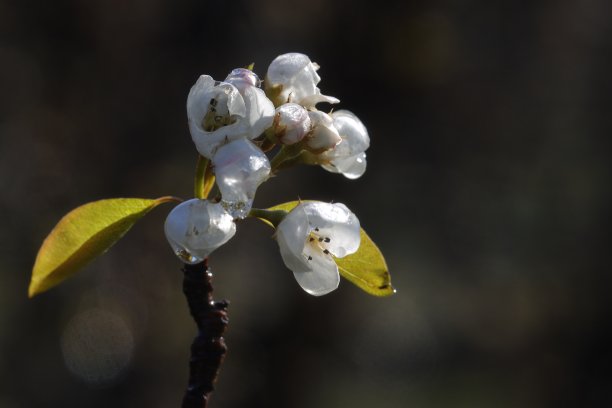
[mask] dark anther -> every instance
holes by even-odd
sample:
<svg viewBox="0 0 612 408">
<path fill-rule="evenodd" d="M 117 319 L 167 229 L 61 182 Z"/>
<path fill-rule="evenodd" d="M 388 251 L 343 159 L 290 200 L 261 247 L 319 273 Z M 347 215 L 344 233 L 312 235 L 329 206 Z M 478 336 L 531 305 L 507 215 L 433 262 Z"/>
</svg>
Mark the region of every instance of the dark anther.
<svg viewBox="0 0 612 408">
<path fill-rule="evenodd" d="M 326 249 L 322 252 L 324 252 L 324 254 L 328 255 L 330 253 L 329 250 Z"/>
<path fill-rule="evenodd" d="M 309 242 L 315 241 L 314 240 L 314 238 L 310 237 Z"/>
<path fill-rule="evenodd" d="M 308 261 L 311 261 L 313 259 L 312 256 L 308 256 Z"/>
<path fill-rule="evenodd" d="M 329 237 L 326 237 L 324 240 L 324 242 L 329 243 L 331 241 Z"/>
<path fill-rule="evenodd" d="M 318 240 L 319 242 L 323 242 L 323 238 L 319 238 Z"/>
<path fill-rule="evenodd" d="M 315 226 L 314 231 L 318 232 L 320 230 L 318 229 L 320 228 L 316 227 Z"/>
</svg>

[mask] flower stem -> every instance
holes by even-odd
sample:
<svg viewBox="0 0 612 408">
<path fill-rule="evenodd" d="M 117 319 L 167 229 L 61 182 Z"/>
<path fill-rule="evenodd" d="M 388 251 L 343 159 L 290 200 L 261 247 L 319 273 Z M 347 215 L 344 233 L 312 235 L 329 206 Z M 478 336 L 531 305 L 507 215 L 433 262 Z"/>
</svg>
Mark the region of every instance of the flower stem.
<svg viewBox="0 0 612 408">
<path fill-rule="evenodd" d="M 299 162 L 301 158 L 302 149 L 298 144 L 288 146 L 284 144 L 276 155 L 272 158 L 271 163 L 271 171 L 274 175 L 278 170 L 289 167 Z"/>
<path fill-rule="evenodd" d="M 227 349 L 224 341 L 223 334 L 228 323 L 227 309 L 229 302 L 225 300 L 214 302 L 212 296 L 212 274 L 205 259 L 202 263 L 194 265 L 185 264 L 183 268 L 184 275 L 183 290 L 188 302 L 190 313 L 198 328 L 198 333 L 191 346 L 190 371 L 188 386 L 183 399 L 182 408 L 206 408 L 221 364 Z"/>
<path fill-rule="evenodd" d="M 215 177 L 212 170 L 212 166 L 210 160 L 200 155 L 199 154 L 197 162 L 194 180 L 194 197 L 201 199 L 206 199 L 214 185 Z"/>
<path fill-rule="evenodd" d="M 203 187 L 204 189 L 204 179 L 206 167 L 208 166 L 208 159 L 207 159 L 200 155 L 198 155 L 198 159 L 196 165 L 195 175 L 194 180 L 194 198 L 204 199 Z"/>
<path fill-rule="evenodd" d="M 272 227 L 276 228 L 278 225 L 287 214 L 288 212 L 284 210 L 269 210 L 254 208 L 252 208 L 247 216 L 252 217 L 256 217 L 268 222 Z"/>
</svg>

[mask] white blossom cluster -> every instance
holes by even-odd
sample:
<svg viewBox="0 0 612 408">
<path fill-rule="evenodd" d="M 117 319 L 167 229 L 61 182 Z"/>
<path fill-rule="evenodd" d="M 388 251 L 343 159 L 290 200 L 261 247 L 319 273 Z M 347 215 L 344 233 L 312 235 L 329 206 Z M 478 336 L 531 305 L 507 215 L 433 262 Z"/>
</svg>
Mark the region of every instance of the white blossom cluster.
<svg viewBox="0 0 612 408">
<path fill-rule="evenodd" d="M 273 164 L 302 163 L 319 165 L 326 170 L 355 180 L 366 171 L 366 151 L 369 146 L 369 136 L 365 127 L 354 114 L 346 110 L 323 112 L 315 107 L 320 103 L 338 104 L 339 99 L 322 94 L 317 86 L 321 79 L 317 73 L 319 66 L 302 53 L 288 53 L 276 57 L 269 66 L 263 83 L 252 70 L 245 68 L 233 69 L 223 81 L 217 81 L 207 75 L 201 75 L 189 92 L 187 103 L 188 124 L 192 139 L 199 154 L 211 162 L 220 196 L 213 200 L 193 198 L 175 207 L 166 220 L 165 231 L 172 248 L 183 262 L 198 263 L 234 236 L 236 229 L 235 220 L 247 217 L 251 210 L 257 188 L 278 170 Z M 299 204 L 277 226 L 276 237 L 285 265 L 292 270 L 299 284 L 310 294 L 321 295 L 336 289 L 339 281 L 338 269 L 334 259 L 356 252 L 360 242 L 360 226 L 356 216 L 342 204 L 309 202 Z M 279 145 L 277 157 L 270 161 L 266 152 Z"/>
</svg>

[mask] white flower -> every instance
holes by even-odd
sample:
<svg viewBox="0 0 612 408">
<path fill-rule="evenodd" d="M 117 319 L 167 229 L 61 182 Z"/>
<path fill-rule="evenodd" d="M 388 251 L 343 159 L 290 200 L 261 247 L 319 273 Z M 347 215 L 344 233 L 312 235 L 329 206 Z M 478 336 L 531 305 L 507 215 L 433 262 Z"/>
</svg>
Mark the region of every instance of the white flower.
<svg viewBox="0 0 612 408">
<path fill-rule="evenodd" d="M 286 266 L 293 271 L 295 278 L 303 289 L 310 294 L 317 296 L 323 295 L 337 289 L 339 282 L 338 268 L 333 257 L 341 258 L 357 251 L 360 244 L 360 225 L 356 216 L 343 204 L 338 203 L 332 204 L 320 202 L 299 203 L 279 224 L 276 231 L 276 237 L 280 250 L 282 258 Z"/>
<path fill-rule="evenodd" d="M 277 107 L 273 125 L 275 135 L 282 144 L 289 145 L 294 144 L 302 140 L 307 133 L 311 131 L 311 120 L 308 113 L 305 108 L 300 105 L 293 103 L 287 103 Z"/>
<path fill-rule="evenodd" d="M 323 152 L 319 158 L 323 168 L 331 172 L 340 173 L 350 179 L 355 179 L 363 175 L 366 169 L 366 157 L 365 150 L 369 148 L 370 140 L 367 130 L 360 120 L 351 112 L 346 110 L 339 110 L 331 114 L 334 126 L 337 130 L 342 140 L 333 149 Z"/>
<path fill-rule="evenodd" d="M 311 61 L 308 56 L 300 53 L 288 53 L 276 57 L 269 66 L 264 84 L 268 95 L 274 95 L 272 98 L 276 106 L 289 102 L 297 103 L 310 109 L 320 102 L 339 103 L 338 99 L 330 96 L 322 95 L 317 85 L 321 79 L 317 73 L 319 66 Z"/>
<path fill-rule="evenodd" d="M 221 203 L 234 218 L 245 218 L 250 210 L 253 202 L 256 190 L 261 183 L 268 179 L 271 168 L 270 163 L 266 155 L 250 141 L 245 139 L 239 139 L 219 148 L 212 160 L 216 181 L 222 196 Z"/>
<path fill-rule="evenodd" d="M 169 213 L 164 226 L 166 238 L 177 256 L 185 263 L 194 264 L 201 262 L 212 252 L 233 237 L 236 231 L 236 226 L 231 215 L 227 213 L 220 204 L 198 199 L 191 199 L 178 205 Z"/>
<path fill-rule="evenodd" d="M 207 75 L 202 75 L 190 90 L 187 101 L 187 110 L 190 133 L 198 151 L 202 155 L 210 159 L 222 144 L 242 138 L 252 139 L 257 137 L 266 129 L 271 126 L 274 113 L 274 107 L 263 91 L 255 86 L 245 86 L 244 79 L 238 80 L 230 74 L 229 79 L 237 83 L 239 87 L 227 82 L 217 82 Z"/>
<path fill-rule="evenodd" d="M 249 139 L 256 138 L 272 125 L 273 119 L 275 112 L 274 104 L 267 97 L 264 91 L 259 88 L 261 82 L 255 73 L 245 68 L 236 68 L 227 77 L 224 81 L 235 86 L 244 99 L 246 110 L 246 118 L 249 125 L 248 134 Z"/>
</svg>

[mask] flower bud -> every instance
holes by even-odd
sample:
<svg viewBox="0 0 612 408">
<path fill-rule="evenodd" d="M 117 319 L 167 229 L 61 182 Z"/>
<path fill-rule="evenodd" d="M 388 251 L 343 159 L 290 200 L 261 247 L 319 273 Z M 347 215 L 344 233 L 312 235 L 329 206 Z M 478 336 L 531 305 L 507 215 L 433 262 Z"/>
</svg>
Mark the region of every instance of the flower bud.
<svg viewBox="0 0 612 408">
<path fill-rule="evenodd" d="M 338 99 L 330 96 L 322 95 L 317 85 L 321 79 L 317 73 L 319 66 L 311 61 L 308 56 L 298 53 L 287 53 L 279 56 L 273 60 L 268 69 L 264 84 L 266 92 L 277 107 L 288 102 L 297 103 L 307 108 L 313 108 L 318 102 L 339 103 Z"/>
<path fill-rule="evenodd" d="M 212 160 L 216 177 L 216 182 L 222 196 L 221 205 L 235 218 L 246 218 L 251 208 L 257 188 L 269 177 L 271 167 L 267 156 L 249 140 L 239 139 L 219 148 Z"/>
<path fill-rule="evenodd" d="M 191 199 L 178 205 L 169 213 L 164 226 L 166 237 L 172 248 L 181 261 L 190 264 L 195 264 L 204 260 L 209 254 L 232 238 L 236 231 L 236 227 L 232 217 L 220 204 L 198 199 Z"/>
<path fill-rule="evenodd" d="M 277 108 L 273 124 L 275 137 L 282 143 L 286 145 L 294 144 L 302 140 L 306 134 L 311 130 L 311 121 L 308 112 L 300 105 L 292 103 L 286 103 Z"/>
<path fill-rule="evenodd" d="M 311 123 L 311 130 L 307 136 L 303 139 L 304 146 L 307 150 L 315 154 L 319 154 L 335 147 L 342 140 L 337 130 L 334 126 L 332 117 L 324 112 L 318 111 L 312 111 L 308 113 Z"/>
<path fill-rule="evenodd" d="M 366 171 L 366 156 L 365 151 L 369 148 L 370 140 L 367 130 L 361 121 L 351 112 L 347 110 L 339 110 L 331 114 L 334 126 L 337 130 L 341 138 L 341 142 L 337 144 L 334 148 L 322 153 L 319 158 L 323 168 L 331 172 L 340 173 L 350 179 L 355 179 L 360 177 Z"/>
</svg>

